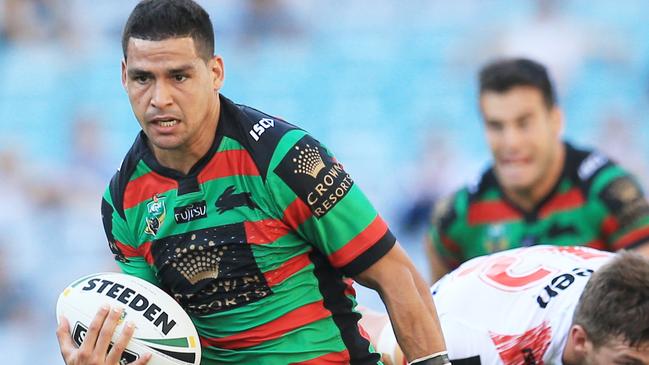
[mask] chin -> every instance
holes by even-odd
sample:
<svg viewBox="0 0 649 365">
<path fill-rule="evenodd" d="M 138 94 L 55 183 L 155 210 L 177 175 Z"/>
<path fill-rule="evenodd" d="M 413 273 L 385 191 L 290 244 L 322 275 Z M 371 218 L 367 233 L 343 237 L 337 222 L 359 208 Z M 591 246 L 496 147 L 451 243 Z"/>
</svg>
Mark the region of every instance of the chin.
<svg viewBox="0 0 649 365">
<path fill-rule="evenodd" d="M 531 189 L 534 183 L 534 178 L 518 173 L 499 173 L 498 178 L 500 185 L 504 188 L 510 190 L 523 191 Z"/>
<path fill-rule="evenodd" d="M 154 137 L 149 137 L 149 141 L 157 148 L 163 150 L 171 150 L 179 148 L 183 143 L 176 138 L 163 137 L 159 137 L 153 136 Z"/>
</svg>

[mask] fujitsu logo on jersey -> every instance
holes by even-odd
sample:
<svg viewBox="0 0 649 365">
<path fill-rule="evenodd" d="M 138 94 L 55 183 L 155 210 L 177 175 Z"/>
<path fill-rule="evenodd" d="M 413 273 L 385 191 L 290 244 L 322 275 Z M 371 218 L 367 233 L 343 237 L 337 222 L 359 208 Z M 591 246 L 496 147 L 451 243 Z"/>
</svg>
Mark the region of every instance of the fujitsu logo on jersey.
<svg viewBox="0 0 649 365">
<path fill-rule="evenodd" d="M 253 128 L 248 132 L 255 141 L 259 141 L 260 137 L 266 130 L 275 126 L 275 123 L 273 119 L 267 118 L 263 118 L 253 125 Z"/>
<path fill-rule="evenodd" d="M 207 217 L 206 201 L 202 200 L 191 204 L 179 207 L 174 208 L 174 217 L 177 224 L 185 223 L 199 219 Z"/>
</svg>

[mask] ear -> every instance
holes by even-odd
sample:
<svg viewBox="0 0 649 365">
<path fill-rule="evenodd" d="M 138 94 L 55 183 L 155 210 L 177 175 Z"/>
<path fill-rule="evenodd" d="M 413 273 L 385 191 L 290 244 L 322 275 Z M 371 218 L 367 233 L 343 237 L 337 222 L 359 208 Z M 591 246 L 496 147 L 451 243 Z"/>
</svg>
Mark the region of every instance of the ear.
<svg viewBox="0 0 649 365">
<path fill-rule="evenodd" d="M 126 90 L 126 83 L 127 79 L 126 70 L 126 60 L 124 59 L 122 59 L 121 64 L 121 81 L 124 89 Z"/>
<path fill-rule="evenodd" d="M 213 87 L 216 92 L 222 87 L 224 79 L 224 66 L 223 61 L 221 56 L 216 55 L 211 58 L 208 64 L 213 78 Z"/>
<path fill-rule="evenodd" d="M 588 353 L 592 352 L 592 345 L 584 328 L 581 325 L 575 324 L 571 326 L 569 331 L 566 352 L 570 353 L 576 359 L 581 360 L 586 358 Z"/>
</svg>

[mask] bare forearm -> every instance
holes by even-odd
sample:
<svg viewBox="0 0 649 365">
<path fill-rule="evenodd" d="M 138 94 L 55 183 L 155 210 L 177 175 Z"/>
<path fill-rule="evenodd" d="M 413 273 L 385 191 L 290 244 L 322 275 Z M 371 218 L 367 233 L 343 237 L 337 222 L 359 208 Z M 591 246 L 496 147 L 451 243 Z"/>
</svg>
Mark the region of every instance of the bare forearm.
<svg viewBox="0 0 649 365">
<path fill-rule="evenodd" d="M 434 306 L 428 293 L 428 302 L 423 298 L 417 284 L 418 280 L 409 273 L 405 273 L 401 282 L 402 292 L 391 295 L 381 294 L 388 311 L 399 345 L 409 361 L 434 353 L 445 350 L 445 346 Z M 414 295 L 404 293 L 413 293 Z"/>
<path fill-rule="evenodd" d="M 433 303 L 424 280 L 418 273 L 414 265 L 407 256 L 404 250 L 397 244 L 381 259 L 365 271 L 356 277 L 357 281 L 378 291 L 387 309 L 399 344 L 407 359 L 412 360 L 445 350 L 445 346 L 439 323 Z"/>
</svg>

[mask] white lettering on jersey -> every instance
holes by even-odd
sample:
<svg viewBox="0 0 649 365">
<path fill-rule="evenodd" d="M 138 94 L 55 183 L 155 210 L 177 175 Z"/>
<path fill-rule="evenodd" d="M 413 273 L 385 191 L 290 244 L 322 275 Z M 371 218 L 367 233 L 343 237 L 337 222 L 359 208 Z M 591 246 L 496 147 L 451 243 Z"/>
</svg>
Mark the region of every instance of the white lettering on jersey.
<svg viewBox="0 0 649 365">
<path fill-rule="evenodd" d="M 275 124 L 273 119 L 267 118 L 263 118 L 253 125 L 253 127 L 249 132 L 249 133 L 255 141 L 259 141 L 261 135 L 268 129 L 274 127 Z"/>
</svg>

